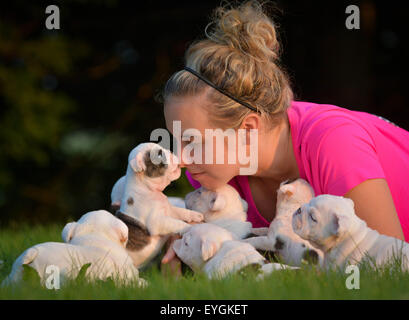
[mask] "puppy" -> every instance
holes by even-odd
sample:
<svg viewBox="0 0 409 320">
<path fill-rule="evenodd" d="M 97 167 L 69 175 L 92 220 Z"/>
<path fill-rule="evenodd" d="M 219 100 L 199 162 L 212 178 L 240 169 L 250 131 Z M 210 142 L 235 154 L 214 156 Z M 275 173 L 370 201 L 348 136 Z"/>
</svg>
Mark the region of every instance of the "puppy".
<svg viewBox="0 0 409 320">
<path fill-rule="evenodd" d="M 8 285 L 22 281 L 23 265 L 28 265 L 36 270 L 43 285 L 48 276 L 47 267 L 53 265 L 59 268 L 60 282 L 75 278 L 84 264 L 90 263 L 85 276 L 91 280 L 98 279 L 104 280 L 110 277 L 118 283 L 127 283 L 137 278 L 140 285 L 144 285 L 144 279 L 138 279 L 138 270 L 134 267 L 131 259 L 128 255 L 125 248 L 128 238 L 128 228 L 124 223 L 105 210 L 99 210 L 90 212 L 82 216 L 78 222 L 67 223 L 62 232 L 62 238 L 67 243 L 49 242 L 38 244 L 26 250 L 17 258 L 13 264 L 11 272 L 1 285 Z"/>
<path fill-rule="evenodd" d="M 402 270 L 408 270 L 409 245 L 405 242 L 395 238 L 379 234 L 377 231 L 369 228 L 363 220 L 356 216 L 354 209 L 354 202 L 350 199 L 338 196 L 324 194 L 315 197 L 308 203 L 303 205 L 293 214 L 292 225 L 295 232 L 301 237 L 309 241 L 324 252 L 324 266 L 328 269 L 332 267 L 340 267 L 344 269 L 348 263 L 356 264 L 360 262 L 365 258 L 372 257 L 377 265 L 380 266 L 388 262 L 392 257 L 399 257 L 402 253 Z"/>
<path fill-rule="evenodd" d="M 121 178 L 117 180 L 112 189 L 111 194 L 111 200 L 110 211 L 112 214 L 116 214 L 116 213 L 120 208 L 122 197 L 123 199 L 125 184 L 125 180 L 126 176 L 122 176 Z M 172 206 L 174 206 L 182 208 L 186 208 L 185 203 L 183 199 L 179 197 L 174 197 L 170 196 L 169 195 L 168 200 Z"/>
<path fill-rule="evenodd" d="M 311 200 L 314 196 L 314 191 L 307 181 L 301 179 L 297 179 L 293 181 L 288 180 L 281 183 L 277 193 L 277 197 L 276 216 L 268 228 L 252 229 L 252 232 L 262 236 L 249 238 L 244 240 L 260 250 L 272 251 L 282 259 L 283 263 L 296 266 L 300 266 L 304 260 L 316 264 L 322 264 L 323 260 L 323 253 L 318 249 L 313 246 L 307 241 L 298 236 L 292 229 L 292 214 L 303 204 Z"/>
<path fill-rule="evenodd" d="M 267 274 L 275 270 L 281 270 L 289 267 L 274 263 L 271 264 L 249 244 L 235 240 L 233 234 L 225 229 L 214 224 L 206 223 L 194 225 L 183 235 L 182 239 L 176 240 L 173 244 L 173 248 L 177 256 L 195 272 L 204 272 L 209 279 L 219 279 L 238 271 L 247 266 L 252 265 L 258 266 L 261 270 L 261 272 Z"/>
<path fill-rule="evenodd" d="M 247 219 L 247 215 L 248 205 L 246 201 L 240 197 L 239 193 L 230 185 L 226 184 L 214 191 L 201 187 L 192 192 L 188 193 L 185 197 L 185 203 L 187 208 L 196 211 L 201 212 L 204 216 L 204 221 L 210 223 L 220 226 L 233 233 L 236 239 L 242 239 L 248 236 L 251 232 L 251 223 L 246 221 Z"/>
<path fill-rule="evenodd" d="M 142 143 L 130 152 L 120 208 L 115 215 L 125 222 L 130 230 L 127 249 L 136 267 L 143 267 L 156 256 L 172 233 L 179 233 L 191 226 L 187 222 L 200 222 L 204 219 L 201 213 L 171 205 L 168 199 L 162 192 L 170 182 L 180 177 L 181 171 L 176 157 L 169 151 L 154 143 Z"/>
<path fill-rule="evenodd" d="M 112 189 L 111 194 L 111 199 L 110 212 L 115 215 L 118 210 L 120 209 L 121 201 L 123 197 L 124 193 L 126 175 L 123 176 L 117 180 Z"/>
</svg>

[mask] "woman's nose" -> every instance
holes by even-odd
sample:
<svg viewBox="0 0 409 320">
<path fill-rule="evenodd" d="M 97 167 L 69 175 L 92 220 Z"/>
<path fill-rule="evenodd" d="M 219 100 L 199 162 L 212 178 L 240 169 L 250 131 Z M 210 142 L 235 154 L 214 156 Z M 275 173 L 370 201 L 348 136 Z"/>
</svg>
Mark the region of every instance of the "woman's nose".
<svg viewBox="0 0 409 320">
<path fill-rule="evenodd" d="M 178 158 L 179 162 L 179 166 L 180 168 L 184 168 L 187 167 L 185 163 L 183 161 L 183 157 L 179 157 L 181 158 Z"/>
<path fill-rule="evenodd" d="M 181 156 L 177 156 L 176 154 L 173 154 L 172 159 L 173 162 L 178 164 L 177 165 L 181 168 L 187 167 L 186 166 L 186 165 L 183 161 Z"/>
</svg>

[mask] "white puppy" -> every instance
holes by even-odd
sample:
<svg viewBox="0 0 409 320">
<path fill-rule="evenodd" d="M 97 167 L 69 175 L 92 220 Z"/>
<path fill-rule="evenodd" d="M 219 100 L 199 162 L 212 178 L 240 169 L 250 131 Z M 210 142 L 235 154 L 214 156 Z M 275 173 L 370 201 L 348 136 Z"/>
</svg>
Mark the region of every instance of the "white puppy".
<svg viewBox="0 0 409 320">
<path fill-rule="evenodd" d="M 191 226 L 186 222 L 200 222 L 204 219 L 201 213 L 171 205 L 168 199 L 162 192 L 170 182 L 179 178 L 181 173 L 176 156 L 156 143 L 142 143 L 130 152 L 122 199 L 116 215 L 127 224 L 129 231 L 129 239 L 127 247 L 128 252 L 132 258 L 136 267 L 143 267 L 157 255 L 170 235 L 174 233 L 180 233 Z"/>
<path fill-rule="evenodd" d="M 323 253 L 318 249 L 313 246 L 307 241 L 303 239 L 295 233 L 292 228 L 292 214 L 303 204 L 308 203 L 314 196 L 314 191 L 307 181 L 299 178 L 294 181 L 285 181 L 281 183 L 277 193 L 277 197 L 276 216 L 271 223 L 268 229 L 264 228 L 253 229 L 252 232 L 263 236 L 249 238 L 244 241 L 251 244 L 257 249 L 262 250 L 272 251 L 280 257 L 284 263 L 297 266 L 301 266 L 303 260 L 322 265 Z"/>
<path fill-rule="evenodd" d="M 117 210 L 119 210 L 124 193 L 125 183 L 126 176 L 124 175 L 119 179 L 117 180 L 112 189 L 111 194 L 111 204 L 110 209 L 111 213 L 115 214 Z M 183 198 L 179 197 L 168 196 L 168 199 L 171 205 L 174 206 L 182 208 L 186 208 Z"/>
<path fill-rule="evenodd" d="M 368 257 L 375 259 L 376 265 L 380 266 L 387 262 L 394 257 L 399 257 L 402 253 L 402 269 L 408 270 L 409 245 L 405 242 L 389 236 L 381 235 L 376 231 L 367 227 L 366 222 L 356 216 L 354 209 L 354 204 L 352 200 L 344 197 L 324 194 L 315 197 L 308 203 L 304 205 L 294 213 L 292 223 L 294 231 L 301 237 L 308 240 L 324 252 L 324 265 L 328 268 L 339 266 L 338 267 L 345 268 L 348 263 L 356 264 Z"/>
<path fill-rule="evenodd" d="M 281 270 L 289 267 L 275 263 L 271 264 L 249 244 L 234 240 L 234 235 L 225 229 L 213 224 L 207 223 L 193 225 L 183 236 L 182 239 L 176 240 L 173 244 L 173 248 L 178 257 L 194 271 L 199 272 L 203 271 L 209 279 L 216 278 L 222 278 L 239 270 L 250 265 L 255 265 L 261 268 L 262 273 L 267 274 L 275 270 Z"/>
<path fill-rule="evenodd" d="M 144 284 L 144 279 L 138 279 L 138 271 L 134 266 L 125 248 L 128 237 L 128 228 L 124 223 L 105 210 L 99 210 L 90 212 L 82 216 L 78 222 L 67 223 L 62 232 L 62 237 L 66 243 L 50 242 L 38 244 L 24 251 L 13 264 L 11 273 L 4 281 L 2 285 L 6 285 L 22 281 L 23 265 L 28 265 L 37 271 L 43 285 L 48 276 L 47 271 L 47 266 L 55 266 L 59 268 L 60 282 L 75 278 L 84 264 L 90 263 L 85 275 L 90 279 L 106 279 L 110 277 L 119 283 L 128 283 L 133 280 L 138 280 L 139 284 Z"/>
<path fill-rule="evenodd" d="M 187 194 L 185 200 L 186 208 L 203 213 L 205 222 L 214 224 L 224 228 L 233 233 L 237 239 L 242 239 L 248 236 L 251 232 L 252 224 L 246 221 L 247 217 L 248 204 L 245 200 L 241 198 L 239 194 L 234 187 L 227 184 L 213 191 L 201 187 Z"/>
<path fill-rule="evenodd" d="M 123 198 L 125 186 L 126 175 L 124 175 L 116 181 L 112 189 L 111 194 L 111 201 L 110 210 L 112 214 L 116 214 L 116 213 L 120 208 L 122 198 Z"/>
</svg>

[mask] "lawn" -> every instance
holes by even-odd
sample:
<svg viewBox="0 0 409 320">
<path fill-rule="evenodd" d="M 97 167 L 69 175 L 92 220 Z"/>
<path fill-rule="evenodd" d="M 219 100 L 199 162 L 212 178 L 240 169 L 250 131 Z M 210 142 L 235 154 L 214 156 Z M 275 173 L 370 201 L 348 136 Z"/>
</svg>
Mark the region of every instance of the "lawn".
<svg viewBox="0 0 409 320">
<path fill-rule="evenodd" d="M 255 274 L 235 275 L 222 280 L 208 280 L 201 274 L 194 275 L 190 272 L 185 272 L 183 277 L 164 276 L 155 265 L 151 268 L 140 272 L 141 276 L 149 282 L 148 288 L 128 287 L 116 287 L 111 281 L 92 283 L 88 283 L 84 280 L 71 282 L 57 290 L 51 290 L 40 287 L 37 283 L 30 280 L 12 288 L 0 288 L 0 299 L 251 299 L 409 299 L 409 274 L 396 271 L 392 268 L 372 270 L 364 266 L 360 268 L 360 289 L 347 289 L 346 280 L 350 275 L 341 271 L 321 272 L 315 268 L 306 266 L 297 271 L 288 270 L 273 273 L 262 281 L 256 281 Z M 10 273 L 12 263 L 25 249 L 35 244 L 48 241 L 61 241 L 60 235 L 63 225 L 33 226 L 24 226 L 0 229 L 0 259 L 3 263 L 0 267 L 0 282 Z"/>
</svg>

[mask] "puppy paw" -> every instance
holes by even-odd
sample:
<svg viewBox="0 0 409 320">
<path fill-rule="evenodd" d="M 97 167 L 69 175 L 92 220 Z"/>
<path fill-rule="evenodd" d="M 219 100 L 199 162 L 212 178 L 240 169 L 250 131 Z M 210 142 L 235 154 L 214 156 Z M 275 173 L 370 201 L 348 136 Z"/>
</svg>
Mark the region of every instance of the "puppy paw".
<svg viewBox="0 0 409 320">
<path fill-rule="evenodd" d="M 137 286 L 144 289 L 145 287 L 146 289 L 149 285 L 148 281 L 142 278 L 139 278 L 137 282 Z"/>
<path fill-rule="evenodd" d="M 189 221 L 186 222 L 202 222 L 204 219 L 204 217 L 202 213 L 192 211 L 188 218 L 189 218 Z"/>
</svg>

